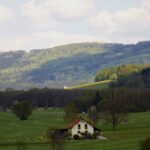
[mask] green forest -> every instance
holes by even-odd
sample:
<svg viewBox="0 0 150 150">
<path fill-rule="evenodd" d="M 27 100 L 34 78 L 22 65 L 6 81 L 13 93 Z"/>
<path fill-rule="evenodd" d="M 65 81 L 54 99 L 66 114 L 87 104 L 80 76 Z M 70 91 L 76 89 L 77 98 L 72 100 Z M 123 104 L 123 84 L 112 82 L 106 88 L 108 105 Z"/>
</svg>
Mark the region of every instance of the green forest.
<svg viewBox="0 0 150 150">
<path fill-rule="evenodd" d="M 102 71 L 97 72 L 95 79 L 96 82 L 106 80 L 111 80 L 110 87 L 121 87 L 132 88 L 136 88 L 140 87 L 150 88 L 150 64 L 136 65 L 138 64 L 127 64 L 129 65 L 124 65 L 101 70 Z"/>
</svg>

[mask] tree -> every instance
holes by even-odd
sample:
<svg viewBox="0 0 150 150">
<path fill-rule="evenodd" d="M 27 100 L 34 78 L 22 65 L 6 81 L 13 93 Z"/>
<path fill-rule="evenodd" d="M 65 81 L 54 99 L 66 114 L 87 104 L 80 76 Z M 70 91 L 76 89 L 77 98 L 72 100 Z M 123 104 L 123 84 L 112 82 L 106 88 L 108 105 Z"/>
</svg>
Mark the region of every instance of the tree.
<svg viewBox="0 0 150 150">
<path fill-rule="evenodd" d="M 150 88 L 150 65 L 149 67 L 142 70 L 141 75 L 146 88 Z"/>
<path fill-rule="evenodd" d="M 126 111 L 125 100 L 125 96 L 124 94 L 126 93 L 123 93 L 119 95 L 119 93 L 117 93 L 117 90 L 113 89 L 110 90 L 109 98 L 107 102 L 106 107 L 107 111 L 105 113 L 104 119 L 109 123 L 111 123 L 113 127 L 113 130 L 116 130 L 116 127 L 119 123 L 124 122 L 128 120 L 128 115 Z"/>
<path fill-rule="evenodd" d="M 131 88 L 143 88 L 144 87 L 144 83 L 141 77 L 137 75 L 131 75 L 133 76 L 129 76 L 127 79 L 126 84 L 125 86 Z"/>
<path fill-rule="evenodd" d="M 102 70 L 96 74 L 95 80 L 96 82 L 104 80 L 107 80 L 108 78 L 108 74 L 107 76 L 108 69 L 104 69 Z"/>
<path fill-rule="evenodd" d="M 140 142 L 140 150 L 150 150 L 150 138 L 146 138 L 146 139 Z"/>
<path fill-rule="evenodd" d="M 30 105 L 31 104 L 25 101 L 21 101 L 23 102 L 15 102 L 12 107 L 12 112 L 21 120 L 27 120 L 30 115 L 31 115 L 32 111 L 32 106 Z"/>
<path fill-rule="evenodd" d="M 92 121 L 93 125 L 97 124 L 96 123 L 99 119 L 99 112 L 98 114 L 97 109 L 94 105 L 90 107 L 88 111 L 88 116 L 91 121 Z"/>
<path fill-rule="evenodd" d="M 45 136 L 48 141 L 48 143 L 52 146 L 52 150 L 64 150 L 65 148 L 65 136 L 61 133 L 59 129 L 53 128 L 49 128 L 47 131 Z"/>
<path fill-rule="evenodd" d="M 116 73 L 113 73 L 109 78 L 109 80 L 115 80 L 115 82 L 118 78 L 118 77 Z"/>
<path fill-rule="evenodd" d="M 78 109 L 75 105 L 74 103 L 69 103 L 65 108 L 65 115 L 64 120 L 68 123 L 69 123 L 76 119 L 78 115 Z"/>
</svg>

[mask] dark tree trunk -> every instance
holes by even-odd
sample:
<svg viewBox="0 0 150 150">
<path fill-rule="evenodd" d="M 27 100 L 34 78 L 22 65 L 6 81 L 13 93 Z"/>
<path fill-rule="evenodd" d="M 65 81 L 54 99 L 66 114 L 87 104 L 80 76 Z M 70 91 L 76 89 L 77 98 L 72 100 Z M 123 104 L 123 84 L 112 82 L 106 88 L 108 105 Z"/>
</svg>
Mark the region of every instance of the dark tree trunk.
<svg viewBox="0 0 150 150">
<path fill-rule="evenodd" d="M 116 123 L 114 121 L 112 125 L 113 125 L 113 131 L 117 130 L 116 129 Z"/>
</svg>

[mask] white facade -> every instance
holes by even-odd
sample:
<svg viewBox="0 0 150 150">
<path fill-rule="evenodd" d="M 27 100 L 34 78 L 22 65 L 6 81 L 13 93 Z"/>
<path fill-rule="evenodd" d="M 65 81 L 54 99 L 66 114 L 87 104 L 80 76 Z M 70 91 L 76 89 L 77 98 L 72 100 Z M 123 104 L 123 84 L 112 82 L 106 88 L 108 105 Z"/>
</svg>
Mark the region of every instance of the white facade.
<svg viewBox="0 0 150 150">
<path fill-rule="evenodd" d="M 86 132 L 92 134 L 94 133 L 94 127 L 90 124 L 84 120 L 79 121 L 77 124 L 75 124 L 70 130 L 73 137 L 75 134 L 76 134 L 80 136 L 80 133 L 85 133 Z"/>
</svg>

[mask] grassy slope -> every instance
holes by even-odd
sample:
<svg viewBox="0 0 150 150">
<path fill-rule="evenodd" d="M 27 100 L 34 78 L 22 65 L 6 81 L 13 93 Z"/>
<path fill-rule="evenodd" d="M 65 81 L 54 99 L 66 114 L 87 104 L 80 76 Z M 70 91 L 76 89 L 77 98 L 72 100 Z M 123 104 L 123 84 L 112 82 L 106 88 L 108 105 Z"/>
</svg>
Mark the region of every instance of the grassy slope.
<svg viewBox="0 0 150 150">
<path fill-rule="evenodd" d="M 134 113 L 130 115 L 129 123 L 125 124 L 122 124 L 118 126 L 117 131 L 113 132 L 110 125 L 98 124 L 98 127 L 102 129 L 103 131 L 103 135 L 104 135 L 110 139 L 104 141 L 96 140 L 74 141 L 72 141 L 68 142 L 66 150 L 92 150 L 90 149 L 96 150 L 100 150 L 98 149 L 105 150 L 137 150 L 138 148 L 138 142 L 144 138 L 150 135 L 150 117 L 149 119 L 150 112 L 146 112 L 144 113 Z M 37 112 L 36 110 L 28 121 L 23 121 L 23 122 L 18 120 L 10 113 L 0 113 L 0 143 L 12 143 L 19 137 L 24 137 L 24 141 L 28 143 L 43 143 L 43 136 L 46 129 L 51 126 L 62 127 L 60 128 L 65 127 L 65 123 L 63 121 L 63 112 L 59 110 L 51 111 L 50 110 L 46 111 L 38 110 Z M 30 146 L 29 144 L 27 150 L 48 150 L 48 145 L 44 144 L 31 144 Z M 0 145 L 0 150 L 16 150 L 16 146 L 10 145 L 12 146 L 4 146 Z"/>
<path fill-rule="evenodd" d="M 78 86 L 70 87 L 66 88 L 67 90 L 78 89 L 96 89 L 107 88 L 109 83 L 112 81 L 110 80 L 104 80 L 106 81 L 95 82 L 83 84 Z"/>
</svg>

